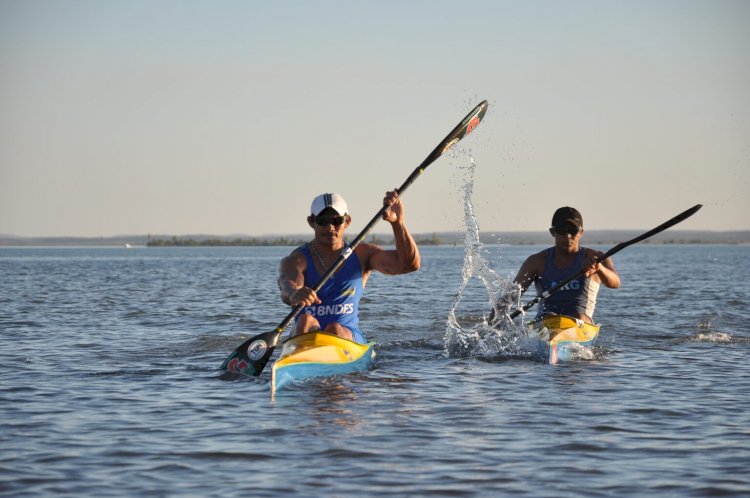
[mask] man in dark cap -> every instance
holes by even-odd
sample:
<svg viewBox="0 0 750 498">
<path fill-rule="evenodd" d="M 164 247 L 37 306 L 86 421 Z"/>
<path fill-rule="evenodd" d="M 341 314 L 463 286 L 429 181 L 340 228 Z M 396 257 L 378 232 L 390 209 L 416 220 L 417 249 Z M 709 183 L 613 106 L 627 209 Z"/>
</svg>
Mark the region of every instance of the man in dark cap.
<svg viewBox="0 0 750 498">
<path fill-rule="evenodd" d="M 421 263 L 418 247 L 405 225 L 404 206 L 396 191 L 388 191 L 383 201 L 387 208 L 382 218 L 391 224 L 394 236 L 395 249 L 387 250 L 370 243 L 359 243 L 346 261 L 317 293 L 311 289 L 344 251 L 352 251 L 344 240 L 344 233 L 351 223 L 351 217 L 343 197 L 335 193 L 327 193 L 316 196 L 313 200 L 307 222 L 314 231 L 314 238 L 309 242 L 297 248 L 280 262 L 278 282 L 282 301 L 292 306 L 301 305 L 305 308 L 297 317 L 293 335 L 317 331 L 322 331 L 361 343 L 368 342 L 359 327 L 358 305 L 368 278 L 373 270 L 390 275 L 402 274 L 418 270 Z"/>
<path fill-rule="evenodd" d="M 555 210 L 549 230 L 555 241 L 554 246 L 532 255 L 525 260 L 514 280 L 521 288 L 521 293 L 525 292 L 533 281 L 539 294 L 545 292 L 572 275 L 585 269 L 582 274 L 548 297 L 540 303 L 538 316 L 551 315 L 565 315 L 580 319 L 592 324 L 597 294 L 601 284 L 609 288 L 619 288 L 620 278 L 610 257 L 602 261 L 596 261 L 604 253 L 579 245 L 584 232 L 582 216 L 577 209 L 566 206 Z M 494 322 L 495 312 L 494 308 L 490 316 L 490 322 Z"/>
</svg>

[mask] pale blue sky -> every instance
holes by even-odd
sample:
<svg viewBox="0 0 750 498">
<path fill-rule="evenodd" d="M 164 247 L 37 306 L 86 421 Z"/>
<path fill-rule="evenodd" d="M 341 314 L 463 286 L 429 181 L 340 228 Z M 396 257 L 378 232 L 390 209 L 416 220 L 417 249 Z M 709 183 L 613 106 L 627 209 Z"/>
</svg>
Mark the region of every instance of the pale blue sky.
<svg viewBox="0 0 750 498">
<path fill-rule="evenodd" d="M 404 1 L 79 1 L 0 0 L 0 233 L 26 236 L 146 234 L 275 234 L 308 232 L 305 218 L 313 195 L 332 190 L 346 197 L 354 218 L 352 233 L 357 233 L 379 208 L 384 191 L 400 184 L 457 122 L 483 98 L 491 103 L 484 123 L 462 143 L 477 161 L 473 200 L 482 231 L 545 230 L 554 208 L 570 204 L 581 209 L 588 229 L 650 228 L 699 202 L 706 206 L 680 229 L 750 229 L 750 2 L 742 1 Z M 463 229 L 462 181 L 467 158 L 440 158 L 406 193 L 408 225 L 414 233 Z"/>
</svg>

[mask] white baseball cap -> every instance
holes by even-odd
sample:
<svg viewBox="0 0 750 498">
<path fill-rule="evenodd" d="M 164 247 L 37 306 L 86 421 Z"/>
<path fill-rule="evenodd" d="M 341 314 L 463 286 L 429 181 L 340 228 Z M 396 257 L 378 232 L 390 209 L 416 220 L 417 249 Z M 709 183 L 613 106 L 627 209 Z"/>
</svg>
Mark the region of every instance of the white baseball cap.
<svg viewBox="0 0 750 498">
<path fill-rule="evenodd" d="M 335 210 L 341 216 L 348 214 L 348 208 L 346 203 L 342 196 L 336 193 L 326 193 L 319 195 L 313 199 L 311 207 L 311 214 L 315 216 L 320 214 L 324 210 L 329 207 Z"/>
</svg>

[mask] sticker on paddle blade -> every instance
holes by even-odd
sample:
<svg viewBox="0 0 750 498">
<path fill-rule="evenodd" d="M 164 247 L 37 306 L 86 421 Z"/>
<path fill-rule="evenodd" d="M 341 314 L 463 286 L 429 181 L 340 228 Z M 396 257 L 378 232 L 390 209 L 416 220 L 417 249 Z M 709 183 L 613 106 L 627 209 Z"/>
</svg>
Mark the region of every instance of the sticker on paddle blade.
<svg viewBox="0 0 750 498">
<path fill-rule="evenodd" d="M 247 349 L 247 354 L 248 358 L 252 361 L 257 361 L 263 357 L 265 353 L 268 348 L 268 344 L 263 339 L 258 339 L 250 344 Z"/>
<path fill-rule="evenodd" d="M 246 372 L 249 368 L 249 364 L 244 360 L 233 357 L 227 364 L 226 369 L 227 371 L 241 374 Z"/>
<path fill-rule="evenodd" d="M 471 133 L 476 127 L 480 122 L 480 119 L 479 114 L 476 114 L 467 125 L 466 134 L 467 135 Z"/>
</svg>

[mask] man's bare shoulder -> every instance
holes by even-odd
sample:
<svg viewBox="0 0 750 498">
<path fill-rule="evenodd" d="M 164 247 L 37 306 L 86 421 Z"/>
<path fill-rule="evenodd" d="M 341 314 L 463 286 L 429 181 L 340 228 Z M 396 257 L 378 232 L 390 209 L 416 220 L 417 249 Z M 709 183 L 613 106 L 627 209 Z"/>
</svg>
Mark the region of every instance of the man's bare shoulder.
<svg viewBox="0 0 750 498">
<path fill-rule="evenodd" d="M 526 259 L 524 263 L 524 267 L 528 270 L 532 269 L 540 272 L 543 270 L 546 263 L 547 255 L 547 249 L 538 252 L 531 255 Z"/>
<path fill-rule="evenodd" d="M 291 253 L 286 256 L 282 258 L 280 263 L 282 266 L 290 264 L 296 265 L 303 262 L 306 262 L 306 258 L 301 248 L 302 247 L 296 247 Z"/>
</svg>

